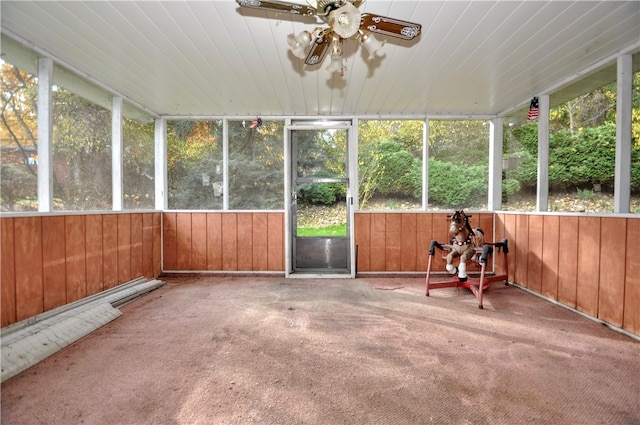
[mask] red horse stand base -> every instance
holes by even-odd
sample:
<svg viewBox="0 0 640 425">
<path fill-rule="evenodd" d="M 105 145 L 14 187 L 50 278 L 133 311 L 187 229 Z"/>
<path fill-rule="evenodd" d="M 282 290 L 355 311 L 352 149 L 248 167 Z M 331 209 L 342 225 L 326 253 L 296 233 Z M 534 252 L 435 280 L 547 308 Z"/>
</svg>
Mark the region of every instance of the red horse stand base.
<svg viewBox="0 0 640 425">
<path fill-rule="evenodd" d="M 478 301 L 479 308 L 483 310 L 483 291 L 489 288 L 491 283 L 501 281 L 508 283 L 508 262 L 506 256 L 508 253 L 508 240 L 504 238 L 501 242 L 493 243 L 485 242 L 482 248 L 474 248 L 475 254 L 471 260 L 476 261 L 480 264 L 481 269 L 479 277 L 466 276 L 463 280 L 457 276 L 453 276 L 450 280 L 438 282 L 430 282 L 432 262 L 437 247 L 442 253 L 443 258 L 446 258 L 449 253 L 453 248 L 452 245 L 442 244 L 432 239 L 429 250 L 429 257 L 426 278 L 426 296 L 429 296 L 429 291 L 433 289 L 456 287 L 462 287 L 470 289 L 473 293 Z M 505 273 L 498 275 L 491 274 L 486 272 L 487 264 L 495 250 L 504 256 Z"/>
</svg>

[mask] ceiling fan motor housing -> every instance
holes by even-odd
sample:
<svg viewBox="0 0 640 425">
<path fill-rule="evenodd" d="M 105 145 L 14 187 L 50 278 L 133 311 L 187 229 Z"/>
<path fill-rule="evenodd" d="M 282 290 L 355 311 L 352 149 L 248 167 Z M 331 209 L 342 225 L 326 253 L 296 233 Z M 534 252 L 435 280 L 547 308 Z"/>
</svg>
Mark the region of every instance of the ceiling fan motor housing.
<svg viewBox="0 0 640 425">
<path fill-rule="evenodd" d="M 327 15 L 334 10 L 338 9 L 342 6 L 348 1 L 344 0 L 318 0 L 317 5 L 317 10 L 319 15 Z"/>
</svg>

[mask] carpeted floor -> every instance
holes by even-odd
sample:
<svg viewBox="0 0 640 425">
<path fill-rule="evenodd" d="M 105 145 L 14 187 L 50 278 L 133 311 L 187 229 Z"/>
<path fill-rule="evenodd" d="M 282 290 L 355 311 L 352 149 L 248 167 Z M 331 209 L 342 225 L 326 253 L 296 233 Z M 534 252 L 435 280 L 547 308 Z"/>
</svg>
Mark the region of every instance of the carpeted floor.
<svg viewBox="0 0 640 425">
<path fill-rule="evenodd" d="M 640 342 L 514 287 L 496 283 L 485 294 L 484 310 L 478 309 L 476 300 L 467 289 L 439 289 L 424 297 L 424 278 L 288 279 L 273 277 L 164 277 L 165 286 L 120 308 L 123 316 L 1 385 L 1 424 L 98 424 L 433 424 L 640 424 Z"/>
</svg>

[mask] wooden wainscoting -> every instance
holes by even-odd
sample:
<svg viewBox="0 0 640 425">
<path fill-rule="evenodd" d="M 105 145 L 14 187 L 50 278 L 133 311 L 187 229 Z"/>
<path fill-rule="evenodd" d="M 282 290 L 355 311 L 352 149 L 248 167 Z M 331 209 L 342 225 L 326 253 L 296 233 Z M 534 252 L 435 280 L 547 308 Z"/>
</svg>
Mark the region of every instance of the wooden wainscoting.
<svg viewBox="0 0 640 425">
<path fill-rule="evenodd" d="M 284 213 L 280 212 L 164 212 L 163 217 L 163 270 L 168 271 L 265 271 L 284 272 Z"/>
<path fill-rule="evenodd" d="M 1 227 L 1 323 L 3 327 L 66 304 L 111 288 L 141 276 L 149 278 L 160 276 L 161 270 L 161 214 L 157 212 L 143 213 L 123 213 L 51 215 L 24 217 L 4 217 L 0 219 Z"/>
<path fill-rule="evenodd" d="M 559 215 L 512 213 L 498 213 L 496 217 L 496 233 L 498 238 L 505 237 L 509 239 L 513 255 L 509 255 L 509 280 L 533 291 L 635 334 L 640 335 L 640 259 L 637 246 L 640 239 L 640 218 L 575 215 Z"/>
<path fill-rule="evenodd" d="M 428 259 L 428 250 L 432 239 L 444 243 L 449 241 L 448 230 L 449 220 L 447 216 L 451 212 L 394 212 L 390 213 L 376 212 L 355 212 L 355 240 L 357 248 L 357 272 L 426 272 Z M 483 229 L 487 241 L 493 242 L 494 213 L 485 213 L 471 212 L 470 224 L 474 227 L 479 227 Z M 436 255 L 431 268 L 435 271 L 445 271 L 445 262 L 440 255 Z M 473 263 L 469 263 L 469 271 L 479 271 L 479 267 Z"/>
</svg>

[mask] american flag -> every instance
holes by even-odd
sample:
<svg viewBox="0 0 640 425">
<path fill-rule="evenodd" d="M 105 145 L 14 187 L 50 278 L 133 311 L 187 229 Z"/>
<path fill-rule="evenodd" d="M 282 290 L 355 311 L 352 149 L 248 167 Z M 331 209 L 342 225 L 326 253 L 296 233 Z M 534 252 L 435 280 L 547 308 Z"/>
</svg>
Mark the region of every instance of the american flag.
<svg viewBox="0 0 640 425">
<path fill-rule="evenodd" d="M 539 104 L 538 97 L 533 97 L 531 101 L 529 111 L 527 117 L 527 121 L 533 121 L 538 119 L 539 111 Z"/>
</svg>

